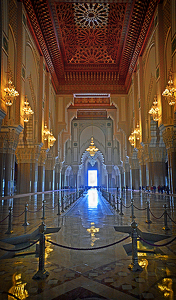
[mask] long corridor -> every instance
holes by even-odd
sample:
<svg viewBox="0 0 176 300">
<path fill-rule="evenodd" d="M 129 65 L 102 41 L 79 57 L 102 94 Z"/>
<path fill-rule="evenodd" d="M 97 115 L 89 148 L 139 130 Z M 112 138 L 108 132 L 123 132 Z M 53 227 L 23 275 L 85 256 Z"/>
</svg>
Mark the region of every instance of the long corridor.
<svg viewBox="0 0 176 300">
<path fill-rule="evenodd" d="M 36 244 L 13 258 L 10 252 L 0 251 L 1 260 L 0 267 L 0 290 L 14 294 L 19 298 L 10 297 L 0 292 L 0 299 L 61 299 L 65 300 L 92 299 L 122 299 L 126 300 L 139 299 L 167 299 L 172 300 L 176 299 L 176 241 L 166 244 L 175 237 L 176 229 L 176 216 L 175 212 L 176 198 L 165 194 L 152 194 L 136 191 L 128 191 L 118 194 L 115 189 L 110 192 L 115 195 L 116 201 L 122 199 L 123 203 L 123 214 L 119 214 L 120 205 L 116 203 L 115 210 L 105 199 L 97 189 L 91 189 L 58 216 L 57 200 L 62 196 L 62 192 L 40 195 L 34 195 L 17 199 L 6 199 L 1 202 L 0 211 L 0 220 L 4 219 L 8 213 L 8 208 L 11 204 L 13 211 L 13 234 L 6 234 L 8 219 L 0 223 L 0 230 L 1 236 L 0 247 L 8 249 L 21 248 L 26 245 L 25 240 L 26 235 L 30 236 L 38 227 L 43 220 L 47 228 L 54 227 L 59 227 L 60 231 L 50 234 L 46 234 L 45 268 L 50 274 L 43 280 L 37 280 L 31 279 L 38 270 L 39 259 L 35 252 Z M 131 198 L 134 204 L 134 213 L 133 217 L 141 231 L 149 234 L 150 245 L 138 242 L 138 257 L 139 265 L 143 267 L 141 272 L 133 272 L 127 267 L 132 263 L 131 246 L 131 238 L 128 233 L 123 232 L 122 226 L 130 226 L 132 221 Z M 23 226 L 24 220 L 23 212 L 25 203 L 28 203 L 28 218 L 29 226 Z M 167 220 L 168 230 L 163 230 L 164 222 L 164 204 L 166 204 L 169 217 Z M 147 202 L 150 203 L 150 212 L 151 224 L 146 222 L 147 216 L 146 212 Z M 15 237 L 22 235 L 22 241 L 16 246 L 11 242 Z M 41 219 L 42 215 L 41 205 L 45 199 L 45 220 Z M 162 245 L 160 247 L 152 247 L 154 243 Z M 155 236 L 157 242 L 151 241 Z M 64 195 L 69 195 L 69 189 Z M 114 227 L 119 227 L 118 232 Z"/>
</svg>

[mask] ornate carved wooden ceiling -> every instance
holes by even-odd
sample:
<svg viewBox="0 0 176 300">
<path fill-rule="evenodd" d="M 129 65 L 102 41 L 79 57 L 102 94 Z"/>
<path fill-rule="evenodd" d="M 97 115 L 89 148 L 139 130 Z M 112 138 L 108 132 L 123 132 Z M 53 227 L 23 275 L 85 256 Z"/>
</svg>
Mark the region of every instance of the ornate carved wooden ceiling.
<svg viewBox="0 0 176 300">
<path fill-rule="evenodd" d="M 147 38 L 147 34 L 153 25 L 153 15 L 157 4 L 159 0 L 118 0 L 103 1 L 99 0 L 89 1 L 55 0 L 22 0 L 28 15 L 28 23 L 39 49 L 45 58 L 47 66 L 51 73 L 54 85 L 58 93 L 86 93 L 90 92 L 95 93 L 127 93 L 130 82 L 132 73 L 136 65 L 137 59 Z"/>
</svg>

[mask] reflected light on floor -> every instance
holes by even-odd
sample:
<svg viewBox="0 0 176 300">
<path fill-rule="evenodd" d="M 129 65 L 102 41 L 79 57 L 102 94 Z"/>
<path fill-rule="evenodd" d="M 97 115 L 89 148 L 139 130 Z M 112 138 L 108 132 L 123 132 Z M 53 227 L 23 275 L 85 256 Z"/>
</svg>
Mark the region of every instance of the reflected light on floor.
<svg viewBox="0 0 176 300">
<path fill-rule="evenodd" d="M 95 226 L 95 223 L 93 222 L 91 222 L 91 227 L 86 230 L 91 234 L 91 246 L 93 246 L 95 241 L 99 239 L 100 238 L 96 238 L 95 236 L 95 233 L 99 232 L 99 228 L 95 228 L 94 224 Z"/>
<path fill-rule="evenodd" d="M 158 284 L 158 287 L 161 292 L 163 292 L 165 298 L 169 299 L 170 300 L 174 300 L 174 295 L 172 287 L 172 279 L 168 278 L 165 278 L 163 279 L 161 284 Z"/>
<path fill-rule="evenodd" d="M 146 259 L 140 259 L 139 264 L 142 268 L 147 269 L 148 265 L 148 260 Z M 144 254 L 143 256 L 145 256 Z"/>
<path fill-rule="evenodd" d="M 20 299 L 25 299 L 29 296 L 28 292 L 25 288 L 25 285 L 28 283 L 22 283 L 21 276 L 21 274 L 14 273 L 12 278 L 13 286 L 9 289 L 9 293 L 10 293 L 19 298 Z M 14 297 L 9 295 L 8 298 L 8 300 L 16 299 Z"/>
<path fill-rule="evenodd" d="M 51 243 L 50 243 L 46 241 L 45 242 L 45 259 L 47 259 L 49 255 L 53 250 Z M 51 239 L 51 236 L 48 235 L 47 238 L 50 239 Z"/>
<path fill-rule="evenodd" d="M 98 202 L 98 196 L 97 189 L 89 189 L 88 192 L 88 207 L 91 208 L 97 208 Z"/>
</svg>

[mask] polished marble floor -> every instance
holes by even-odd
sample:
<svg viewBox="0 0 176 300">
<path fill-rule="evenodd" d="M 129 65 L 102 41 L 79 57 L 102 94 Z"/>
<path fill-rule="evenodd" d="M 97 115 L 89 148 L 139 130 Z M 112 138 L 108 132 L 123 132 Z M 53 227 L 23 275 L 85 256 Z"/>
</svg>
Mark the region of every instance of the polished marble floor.
<svg viewBox="0 0 176 300">
<path fill-rule="evenodd" d="M 46 235 L 45 268 L 50 274 L 43 280 L 36 280 L 32 278 L 39 268 L 39 258 L 35 253 L 36 245 L 18 253 L 12 258 L 13 252 L 0 250 L 0 299 L 56 299 L 70 300 L 91 299 L 118 299 L 123 300 L 141 299 L 172 300 L 176 299 L 176 241 L 164 246 L 167 242 L 171 241 L 176 234 L 176 195 L 152 194 L 136 191 L 126 191 L 119 194 L 114 188 L 109 191 L 122 200 L 123 216 L 118 213 L 102 196 L 96 189 L 91 189 L 66 210 L 58 216 L 58 197 L 71 194 L 70 190 L 59 192 L 17 197 L 13 199 L 5 198 L 0 201 L 0 247 L 10 250 L 16 247 L 20 249 L 27 244 L 24 238 L 34 232 L 43 221 L 42 200 L 45 200 L 45 217 L 44 222 L 47 228 L 54 227 L 61 228 L 58 232 Z M 132 261 L 131 250 L 131 239 L 127 233 L 116 231 L 113 226 L 131 225 L 132 220 L 131 201 L 132 197 L 134 201 L 134 218 L 140 230 L 158 237 L 162 236 L 161 241 L 155 243 L 161 247 L 156 247 L 138 242 L 138 262 L 142 268 L 142 272 L 132 272 L 128 267 Z M 13 209 L 12 226 L 13 234 L 6 234 L 8 226 L 8 210 L 10 204 Z M 168 230 L 163 230 L 164 224 L 163 212 L 165 203 L 169 217 L 167 219 Z M 24 226 L 24 209 L 26 202 L 28 206 L 27 220 L 30 226 Z M 146 223 L 147 217 L 146 210 L 148 200 L 150 204 L 150 218 L 153 223 Z M 23 235 L 22 240 L 18 245 L 14 245 L 13 238 Z M 114 245 L 110 245 L 126 237 L 129 238 Z M 7 292 L 17 296 L 16 298 L 7 295 Z M 58 245 L 68 246 L 70 249 L 63 248 Z M 51 244 L 50 240 L 56 244 Z M 87 250 L 78 250 L 83 248 Z"/>
</svg>

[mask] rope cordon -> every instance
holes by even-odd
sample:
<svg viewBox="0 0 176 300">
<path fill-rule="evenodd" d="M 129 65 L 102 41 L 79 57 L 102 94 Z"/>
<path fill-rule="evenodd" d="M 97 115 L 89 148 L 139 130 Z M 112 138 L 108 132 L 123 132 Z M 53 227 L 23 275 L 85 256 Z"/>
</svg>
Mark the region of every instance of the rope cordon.
<svg viewBox="0 0 176 300">
<path fill-rule="evenodd" d="M 111 244 L 110 244 L 103 246 L 91 248 L 80 248 L 67 246 L 56 243 L 49 240 L 46 241 L 50 243 L 53 245 L 67 249 L 74 250 L 79 250 L 83 251 L 87 250 L 85 251 L 90 250 L 97 250 L 109 247 L 117 244 L 124 241 L 130 237 L 131 236 L 128 236 L 118 241 Z"/>
</svg>

